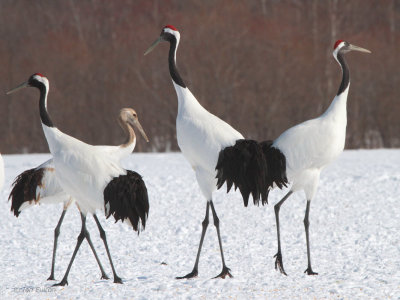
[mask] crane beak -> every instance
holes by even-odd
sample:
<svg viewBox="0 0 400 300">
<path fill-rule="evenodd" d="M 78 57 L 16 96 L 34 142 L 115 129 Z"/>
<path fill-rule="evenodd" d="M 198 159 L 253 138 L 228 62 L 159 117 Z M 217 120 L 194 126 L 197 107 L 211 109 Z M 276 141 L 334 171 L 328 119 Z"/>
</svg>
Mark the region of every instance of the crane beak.
<svg viewBox="0 0 400 300">
<path fill-rule="evenodd" d="M 157 40 L 154 41 L 152 45 L 148 48 L 144 54 L 145 55 L 146 55 L 152 51 L 162 40 L 162 39 L 161 35 Z"/>
<path fill-rule="evenodd" d="M 353 51 L 357 51 L 367 53 L 371 53 L 371 51 L 357 46 L 350 44 L 348 48 L 349 50 Z"/>
<path fill-rule="evenodd" d="M 8 95 L 9 95 L 21 89 L 25 88 L 29 86 L 28 82 L 23 82 L 23 83 L 14 88 L 7 92 L 5 93 Z"/>
<path fill-rule="evenodd" d="M 147 142 L 149 142 L 149 140 L 140 123 L 137 119 L 134 119 L 132 123 L 132 125 L 136 127 L 139 131 L 146 141 Z"/>
</svg>

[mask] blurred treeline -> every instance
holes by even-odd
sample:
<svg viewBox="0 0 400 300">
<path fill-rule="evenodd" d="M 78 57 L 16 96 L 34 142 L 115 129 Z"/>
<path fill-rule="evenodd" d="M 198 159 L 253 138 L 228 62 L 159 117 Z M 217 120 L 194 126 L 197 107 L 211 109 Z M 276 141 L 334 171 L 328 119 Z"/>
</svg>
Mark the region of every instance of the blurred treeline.
<svg viewBox="0 0 400 300">
<path fill-rule="evenodd" d="M 229 123 L 247 137 L 260 140 L 273 139 L 290 126 L 319 115 L 327 108 L 338 90 L 341 78 L 340 68 L 332 56 L 333 43 L 339 38 L 371 50 L 373 54 L 351 53 L 347 55 L 351 77 L 351 84 L 348 102 L 347 148 L 400 147 L 400 1 L 394 0 L 276 0 L 230 1 L 200 0 L 195 1 L 163 0 L 112 1 L 108 0 L 0 0 L 0 90 L 4 92 L 25 80 L 33 73 L 40 72 L 50 79 L 50 89 L 48 107 L 54 123 L 66 133 L 92 144 L 119 144 L 125 140 L 116 120 L 119 109 L 123 107 L 134 107 L 151 141 L 148 145 L 139 137 L 136 151 L 177 151 L 175 124 L 178 101 L 169 76 L 167 60 L 168 45 L 164 43 L 147 56 L 143 56 L 144 51 L 159 35 L 164 24 L 172 24 L 180 30 L 181 42 L 178 51 L 177 64 L 184 81 L 204 107 Z M 0 151 L 4 153 L 47 152 L 48 148 L 42 132 L 38 111 L 38 90 L 26 89 L 11 96 L 0 93 Z"/>
</svg>

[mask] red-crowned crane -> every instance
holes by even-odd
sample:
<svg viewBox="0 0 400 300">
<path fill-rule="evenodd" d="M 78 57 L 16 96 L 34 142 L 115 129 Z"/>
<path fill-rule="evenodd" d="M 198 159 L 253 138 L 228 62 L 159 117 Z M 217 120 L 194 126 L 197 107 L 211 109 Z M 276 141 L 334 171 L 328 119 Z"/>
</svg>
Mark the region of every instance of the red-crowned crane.
<svg viewBox="0 0 400 300">
<path fill-rule="evenodd" d="M 205 218 L 202 224 L 202 232 L 195 262 L 192 272 L 176 279 L 191 278 L 198 276 L 198 264 L 204 238 L 209 222 L 209 208 L 211 208 L 219 242 L 220 251 L 222 262 L 222 272 L 215 277 L 225 278 L 227 276 L 232 277 L 230 270 L 225 264 L 219 226 L 219 220 L 212 199 L 212 193 L 226 181 L 228 192 L 233 184 L 238 187 L 243 197 L 245 207 L 248 203 L 249 195 L 252 194 L 254 203 L 258 204 L 261 198 L 263 204 L 267 203 L 268 187 L 274 183 L 280 187 L 286 184 L 286 176 L 284 172 L 284 158 L 280 151 L 270 147 L 272 142 L 259 143 L 255 141 L 246 139 L 237 131 L 228 124 L 206 110 L 200 104 L 187 87 L 178 72 L 176 65 L 176 54 L 180 39 L 180 34 L 174 26 L 168 25 L 162 29 L 160 37 L 150 46 L 145 55 L 154 49 L 159 42 L 166 41 L 170 43 L 169 54 L 168 58 L 170 75 L 178 98 L 178 110 L 176 125 L 178 144 L 183 154 L 193 168 L 201 191 L 207 202 Z M 274 162 L 269 162 L 274 157 Z"/>
<path fill-rule="evenodd" d="M 334 44 L 333 56 L 342 68 L 342 80 L 337 94 L 328 108 L 320 117 L 299 124 L 287 130 L 283 133 L 274 141 L 272 146 L 281 151 L 284 155 L 286 159 L 286 170 L 288 179 L 292 184 L 290 191 L 274 206 L 277 230 L 278 249 L 275 262 L 275 268 L 280 270 L 280 272 L 286 275 L 282 261 L 280 234 L 279 211 L 281 206 L 288 197 L 294 192 L 301 190 L 305 192 L 307 202 L 304 221 L 307 249 L 308 266 L 305 272 L 309 275 L 318 275 L 312 270 L 311 261 L 309 237 L 309 220 L 310 204 L 315 195 L 322 169 L 334 160 L 344 150 L 347 120 L 346 105 L 350 82 L 349 68 L 343 55 L 350 51 L 358 51 L 368 53 L 372 53 L 368 50 L 352 45 L 345 41 L 339 40 Z"/>
<path fill-rule="evenodd" d="M 1 155 L 1 152 L 0 154 L 0 192 L 1 192 L 4 182 L 4 164 L 3 159 Z"/>
<path fill-rule="evenodd" d="M 55 280 L 54 276 L 55 262 L 58 238 L 60 233 L 60 228 L 65 216 L 66 212 L 75 201 L 75 200 L 65 193 L 56 178 L 55 172 L 55 168 L 52 158 L 39 166 L 25 171 L 18 175 L 14 181 L 12 190 L 9 196 L 9 200 L 11 200 L 11 210 L 17 218 L 22 210 L 37 204 L 63 203 L 63 210 L 60 218 L 54 231 L 54 244 L 53 249 L 51 273 L 47 280 Z M 128 108 L 122 108 L 119 113 L 118 122 L 127 136 L 127 142 L 119 146 L 109 146 L 109 150 L 116 153 L 120 152 L 121 158 L 129 155 L 133 151 L 136 144 L 136 137 L 130 129 L 128 124 L 137 126 L 142 135 L 148 140 L 138 120 L 135 110 Z M 102 266 L 91 241 L 89 233 L 84 237 L 86 237 L 102 273 L 101 279 L 109 279 Z"/>
<path fill-rule="evenodd" d="M 113 215 L 116 221 L 127 221 L 136 231 L 140 232 L 140 227 L 145 228 L 149 207 L 147 191 L 144 181 L 138 173 L 122 168 L 120 161 L 121 152 L 115 151 L 115 146 L 95 146 L 87 144 L 62 132 L 54 126 L 47 110 L 47 96 L 49 88 L 49 80 L 39 73 L 34 73 L 28 80 L 7 93 L 9 94 L 25 87 L 34 87 L 40 90 L 39 110 L 42 126 L 54 163 L 56 177 L 64 192 L 75 199 L 81 212 L 82 228 L 77 240 L 76 246 L 65 274 L 62 280 L 55 286 L 63 286 L 68 284 L 68 275 L 80 246 L 87 233 L 86 226 L 86 213 L 92 213 L 100 232 L 112 269 L 115 283 L 122 283 L 122 279 L 117 276 L 111 257 L 107 242 L 105 233 L 95 213 L 99 209 L 104 209 L 107 217 Z M 135 137 L 133 128 L 129 125 L 126 129 Z"/>
</svg>

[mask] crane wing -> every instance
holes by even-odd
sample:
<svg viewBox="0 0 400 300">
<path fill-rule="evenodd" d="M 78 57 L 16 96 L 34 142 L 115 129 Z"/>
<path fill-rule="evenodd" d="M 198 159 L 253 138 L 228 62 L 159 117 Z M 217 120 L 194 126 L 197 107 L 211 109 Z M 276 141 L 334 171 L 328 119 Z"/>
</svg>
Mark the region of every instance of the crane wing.
<svg viewBox="0 0 400 300">
<path fill-rule="evenodd" d="M 9 196 L 9 200 L 11 200 L 11 212 L 12 210 L 17 218 L 22 210 L 30 206 L 37 204 L 66 202 L 70 200 L 70 196 L 65 193 L 59 184 L 55 175 L 54 164 L 52 158 L 38 167 L 27 170 L 23 172 L 16 177 L 12 186 L 12 190 Z"/>
</svg>

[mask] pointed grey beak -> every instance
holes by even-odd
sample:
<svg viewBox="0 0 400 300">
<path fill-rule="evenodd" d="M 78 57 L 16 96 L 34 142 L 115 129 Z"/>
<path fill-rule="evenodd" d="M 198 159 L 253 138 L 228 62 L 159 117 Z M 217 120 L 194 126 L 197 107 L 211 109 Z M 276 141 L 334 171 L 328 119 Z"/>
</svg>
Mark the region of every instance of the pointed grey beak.
<svg viewBox="0 0 400 300">
<path fill-rule="evenodd" d="M 162 40 L 162 39 L 161 35 L 157 40 L 154 41 L 152 45 L 148 48 L 144 54 L 145 55 L 146 55 L 152 51 Z"/>
<path fill-rule="evenodd" d="M 140 123 L 137 119 L 134 119 L 132 123 L 132 125 L 136 127 L 139 131 L 146 141 L 147 142 L 149 142 L 149 140 Z"/>
<path fill-rule="evenodd" d="M 362 52 L 367 53 L 371 53 L 371 51 L 357 46 L 350 44 L 348 48 L 349 50 Z"/>
<path fill-rule="evenodd" d="M 14 88 L 7 92 L 5 93 L 8 95 L 9 95 L 19 90 L 29 86 L 28 82 L 23 82 L 23 83 Z"/>
</svg>

